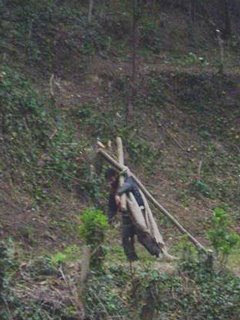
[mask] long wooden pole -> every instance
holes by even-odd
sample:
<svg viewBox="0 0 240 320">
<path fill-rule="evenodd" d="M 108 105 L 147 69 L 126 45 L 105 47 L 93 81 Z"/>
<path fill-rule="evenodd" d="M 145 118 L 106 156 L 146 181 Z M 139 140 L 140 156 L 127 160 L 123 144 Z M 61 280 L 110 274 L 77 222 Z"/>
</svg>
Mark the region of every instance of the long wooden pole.
<svg viewBox="0 0 240 320">
<path fill-rule="evenodd" d="M 131 175 L 140 188 L 148 199 L 166 216 L 170 219 L 172 223 L 176 226 L 181 233 L 186 234 L 191 242 L 199 249 L 203 251 L 208 254 L 209 253 L 207 249 L 196 239 L 177 221 L 175 217 L 174 217 L 159 203 L 155 200 L 155 199 L 148 191 L 137 177 L 131 172 Z M 122 171 L 126 169 L 126 167 L 120 164 L 108 154 L 108 153 L 101 149 L 100 150 L 99 148 L 98 153 L 105 158 L 108 162 L 114 166 L 117 170 Z"/>
<path fill-rule="evenodd" d="M 118 160 L 120 164 L 120 165 L 124 166 L 124 156 L 123 149 L 122 140 L 119 136 L 118 138 L 117 136 L 116 141 L 118 149 Z M 123 193 L 120 198 L 121 198 L 121 209 L 122 211 L 126 211 L 127 209 L 127 204 L 126 195 L 127 194 Z M 124 177 L 122 176 L 120 176 L 119 180 L 119 184 L 121 187 L 124 183 Z"/>
</svg>

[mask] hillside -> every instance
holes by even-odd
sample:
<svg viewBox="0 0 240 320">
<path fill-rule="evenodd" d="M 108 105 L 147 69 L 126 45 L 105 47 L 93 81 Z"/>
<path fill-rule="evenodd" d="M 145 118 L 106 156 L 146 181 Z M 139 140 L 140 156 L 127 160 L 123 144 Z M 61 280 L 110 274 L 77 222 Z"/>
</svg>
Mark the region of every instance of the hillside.
<svg viewBox="0 0 240 320">
<path fill-rule="evenodd" d="M 217 261 L 212 274 L 199 259 L 194 249 L 162 214 L 154 210 L 158 223 L 171 252 L 182 258 L 180 263 L 172 264 L 157 262 L 141 248 L 137 247 L 141 259 L 133 266 L 129 267 L 120 242 L 120 226 L 107 228 L 105 246 L 106 254 L 103 273 L 92 270 L 84 295 L 77 295 L 79 278 L 82 268 L 84 238 L 81 234 L 82 214 L 86 209 L 94 207 L 107 213 L 107 188 L 104 176 L 106 165 L 100 171 L 96 157 L 96 142 L 99 138 L 104 144 L 120 135 L 124 144 L 127 165 L 136 173 L 160 203 L 170 211 L 202 244 L 213 248 L 207 232 L 213 228 L 212 219 L 214 210 L 221 208 L 229 221 L 229 233 L 239 234 L 240 212 L 239 148 L 240 134 L 240 76 L 239 7 L 236 0 L 228 7 L 231 18 L 231 34 L 227 33 L 225 17 L 218 3 L 195 7 L 194 19 L 189 18 L 188 1 L 141 2 L 137 11 L 135 92 L 133 96 L 133 63 L 132 10 L 128 1 L 95 2 L 90 22 L 88 1 L 31 1 L 0 1 L 1 30 L 0 85 L 0 174 L 1 288 L 1 319 L 83 319 L 81 311 L 85 309 L 86 319 L 212 319 L 236 319 L 239 312 L 239 244 L 231 253 L 223 268 Z M 216 28 L 221 30 L 223 48 L 217 39 Z M 130 98 L 133 104 L 131 117 L 128 109 Z"/>
</svg>

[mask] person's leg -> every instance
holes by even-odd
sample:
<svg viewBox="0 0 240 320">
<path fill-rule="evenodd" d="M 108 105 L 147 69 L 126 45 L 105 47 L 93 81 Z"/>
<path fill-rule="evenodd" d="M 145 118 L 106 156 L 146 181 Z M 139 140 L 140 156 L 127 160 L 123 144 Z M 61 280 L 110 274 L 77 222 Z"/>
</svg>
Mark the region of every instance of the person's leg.
<svg viewBox="0 0 240 320">
<path fill-rule="evenodd" d="M 134 227 L 128 215 L 124 215 L 123 213 L 122 220 L 122 243 L 124 251 L 126 256 L 129 261 L 133 261 L 138 259 L 137 255 L 135 251 L 134 242 L 134 238 L 135 232 Z"/>
</svg>

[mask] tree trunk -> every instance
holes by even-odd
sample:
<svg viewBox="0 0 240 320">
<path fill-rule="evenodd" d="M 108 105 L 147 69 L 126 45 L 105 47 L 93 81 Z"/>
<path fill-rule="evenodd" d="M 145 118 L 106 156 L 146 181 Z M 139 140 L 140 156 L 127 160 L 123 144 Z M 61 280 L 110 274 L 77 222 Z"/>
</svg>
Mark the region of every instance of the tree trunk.
<svg viewBox="0 0 240 320">
<path fill-rule="evenodd" d="M 190 0 L 189 5 L 189 34 L 190 40 L 194 45 L 195 43 L 195 24 L 196 8 L 196 0 Z"/>
<path fill-rule="evenodd" d="M 89 0 L 89 5 L 88 18 L 88 22 L 91 23 L 92 19 L 92 15 L 94 3 L 94 0 Z"/>
<path fill-rule="evenodd" d="M 137 43 L 138 39 L 137 32 L 138 9 L 138 0 L 132 0 L 132 68 L 130 84 L 130 94 L 127 109 L 127 121 L 131 120 L 133 114 L 135 95 L 136 97 L 136 72 L 137 74 L 136 67 L 136 61 L 137 53 L 136 55 L 137 47 Z"/>
<path fill-rule="evenodd" d="M 220 53 L 219 70 L 218 69 L 219 74 L 223 74 L 224 72 L 224 42 L 221 36 L 221 34 L 220 30 L 217 30 L 217 37 Z"/>
<path fill-rule="evenodd" d="M 190 16 L 192 24 L 194 24 L 195 20 L 196 8 L 196 0 L 190 0 L 190 11 L 189 9 L 190 13 Z"/>
<path fill-rule="evenodd" d="M 229 4 L 229 0 L 222 0 L 222 4 L 224 12 L 224 24 L 223 35 L 224 39 L 226 39 L 230 38 L 232 33 L 232 29 L 230 13 Z"/>
<path fill-rule="evenodd" d="M 116 142 L 117 142 L 118 152 L 118 160 L 120 164 L 124 166 L 124 155 L 123 150 L 122 139 L 119 137 L 117 137 Z M 127 202 L 126 195 L 125 193 L 121 195 L 121 211 L 127 211 Z M 124 183 L 124 177 L 122 176 L 120 176 L 119 181 L 119 186 L 121 187 Z"/>
<path fill-rule="evenodd" d="M 80 295 L 82 295 L 85 287 L 89 271 L 90 267 L 89 268 L 90 264 L 91 252 L 90 247 L 86 246 L 84 246 L 83 251 L 83 256 L 81 266 L 80 284 L 79 291 Z"/>
</svg>

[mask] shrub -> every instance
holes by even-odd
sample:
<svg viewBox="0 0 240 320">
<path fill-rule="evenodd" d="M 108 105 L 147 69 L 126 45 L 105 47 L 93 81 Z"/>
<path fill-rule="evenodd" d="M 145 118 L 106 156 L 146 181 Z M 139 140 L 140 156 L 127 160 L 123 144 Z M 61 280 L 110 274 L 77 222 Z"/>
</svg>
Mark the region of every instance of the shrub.
<svg viewBox="0 0 240 320">
<path fill-rule="evenodd" d="M 213 214 L 211 222 L 213 227 L 207 233 L 210 240 L 215 250 L 217 255 L 222 263 L 226 263 L 229 255 L 233 250 L 236 245 L 240 243 L 240 239 L 239 235 L 235 232 L 231 230 L 231 223 L 228 215 L 226 211 L 222 208 L 214 208 Z"/>
<path fill-rule="evenodd" d="M 105 233 L 107 229 L 108 225 L 106 217 L 101 210 L 91 209 L 85 209 L 81 218 L 82 224 L 80 227 L 80 234 L 84 240 L 87 245 L 91 247 L 92 255 L 90 261 L 90 266 L 95 269 L 102 270 L 102 264 L 105 254 L 103 247 Z"/>
<path fill-rule="evenodd" d="M 98 244 L 103 242 L 104 237 L 104 233 L 106 230 L 108 225 L 107 223 L 107 219 L 103 212 L 101 210 L 91 209 L 85 209 L 81 217 L 82 223 L 82 224 L 80 228 L 80 233 L 87 245 L 92 245 L 94 246 Z"/>
</svg>

